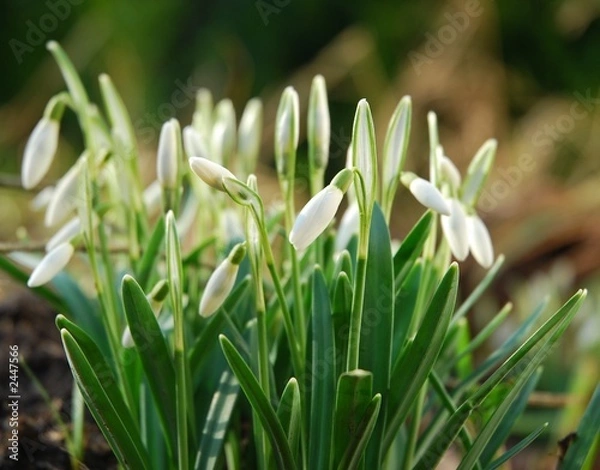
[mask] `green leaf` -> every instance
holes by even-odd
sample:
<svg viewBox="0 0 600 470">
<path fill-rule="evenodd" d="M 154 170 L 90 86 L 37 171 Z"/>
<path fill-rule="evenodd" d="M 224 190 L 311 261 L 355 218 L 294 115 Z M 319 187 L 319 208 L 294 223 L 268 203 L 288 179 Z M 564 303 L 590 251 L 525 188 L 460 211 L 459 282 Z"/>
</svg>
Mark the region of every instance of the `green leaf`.
<svg viewBox="0 0 600 470">
<path fill-rule="evenodd" d="M 416 261 L 420 255 L 431 230 L 435 216 L 432 211 L 427 211 L 419 220 L 411 230 L 402 242 L 393 259 L 396 292 L 399 291 Z"/>
<path fill-rule="evenodd" d="M 288 438 L 288 442 L 293 454 L 295 454 L 298 446 L 301 428 L 302 413 L 301 406 L 299 385 L 296 379 L 292 377 L 288 382 L 282 394 L 280 402 L 277 411 L 277 415 Z"/>
<path fill-rule="evenodd" d="M 481 453 L 479 460 L 482 466 L 488 465 L 500 447 L 504 444 L 517 420 L 521 416 L 527 405 L 529 397 L 535 389 L 541 375 L 541 369 L 538 369 L 526 382 L 520 393 L 517 394 L 516 397 L 498 424 L 497 428 L 485 446 Z M 496 412 L 489 421 L 486 427 L 496 419 Z"/>
<path fill-rule="evenodd" d="M 376 424 L 381 404 L 381 395 L 376 394 L 371 401 L 364 414 L 344 454 L 338 467 L 338 470 L 349 470 L 358 468 L 362 458 L 363 452 L 369 441 L 374 428 Z"/>
<path fill-rule="evenodd" d="M 355 434 L 359 427 L 360 422 L 366 411 L 372 399 L 372 387 L 373 377 L 371 372 L 360 369 L 355 369 L 341 375 L 338 382 L 335 407 L 333 432 L 334 436 L 333 443 L 333 451 L 332 468 L 337 468 L 341 462 L 342 458 Z"/>
<path fill-rule="evenodd" d="M 335 285 L 332 306 L 332 317 L 334 332 L 334 338 L 336 359 L 336 378 L 346 365 L 348 345 L 348 335 L 352 305 L 353 291 L 353 285 L 345 272 L 341 272 L 338 276 Z"/>
<path fill-rule="evenodd" d="M 175 372 L 173 362 L 164 337 L 150 305 L 142 289 L 131 276 L 125 275 L 122 282 L 122 295 L 125 312 L 128 324 L 156 405 L 165 436 L 168 436 L 169 452 L 172 456 L 177 444 L 175 438 L 177 432 L 175 402 Z"/>
<path fill-rule="evenodd" d="M 309 432 L 309 451 L 308 466 L 315 469 L 328 468 L 330 460 L 333 414 L 335 395 L 335 380 L 334 376 L 335 368 L 333 328 L 329 296 L 327 286 L 321 269 L 317 268 L 314 273 L 312 283 L 312 359 L 310 415 Z"/>
<path fill-rule="evenodd" d="M 159 259 L 159 253 L 165 233 L 165 224 L 164 217 L 160 217 L 157 221 L 153 231 L 148 241 L 139 264 L 136 276 L 144 290 L 146 291 L 151 288 L 151 275 L 157 259 Z"/>
<path fill-rule="evenodd" d="M 390 372 L 392 360 L 392 340 L 394 324 L 394 276 L 392 264 L 391 243 L 389 232 L 385 218 L 378 204 L 375 204 L 372 217 L 370 233 L 366 273 L 366 280 L 361 331 L 359 367 L 373 372 L 373 392 L 381 394 L 384 407 L 387 402 L 387 393 L 390 383 Z M 384 431 L 386 415 L 383 411 L 373 432 L 373 439 L 367 448 L 365 463 L 367 468 L 380 468 L 382 459 L 380 442 Z"/>
<path fill-rule="evenodd" d="M 594 393 L 578 427 L 574 441 L 569 447 L 564 459 L 558 468 L 561 470 L 578 470 L 583 468 L 589 453 L 593 446 L 594 441 L 598 439 L 600 432 L 600 384 L 595 389 Z"/>
<path fill-rule="evenodd" d="M 220 335 L 219 338 L 223 352 L 227 361 L 237 378 L 248 400 L 255 411 L 261 422 L 271 443 L 278 466 L 281 470 L 294 470 L 296 466 L 284 431 L 274 411 L 259 384 L 256 378 L 235 347 L 224 335 Z"/>
<path fill-rule="evenodd" d="M 225 370 L 221 377 L 218 388 L 213 397 L 203 431 L 199 449 L 197 454 L 194 468 L 197 470 L 211 470 L 214 468 L 222 449 L 230 419 L 239 393 L 239 385 L 234 375 L 231 371 Z"/>
<path fill-rule="evenodd" d="M 453 262 L 438 286 L 410 348 L 394 366 L 391 381 L 390 389 L 394 391 L 390 396 L 388 404 L 388 415 L 390 419 L 383 443 L 383 454 L 387 451 L 399 428 L 406 418 L 417 395 L 424 384 L 440 352 L 450 321 L 455 306 L 458 284 L 458 265 Z"/>
<path fill-rule="evenodd" d="M 91 412 L 121 465 L 129 469 L 152 468 L 146 450 L 143 445 L 136 425 L 116 385 L 116 381 L 110 368 L 97 349 L 90 354 L 82 349 L 74 337 L 66 328 L 61 328 L 61 337 L 70 367 Z"/>
<path fill-rule="evenodd" d="M 423 271 L 423 262 L 419 259 L 414 265 L 403 283 L 401 288 L 396 293 L 394 313 L 393 348 L 394 365 L 397 361 L 405 345 L 409 329 L 413 321 L 413 316 L 418 313 L 416 308 Z"/>
<path fill-rule="evenodd" d="M 548 423 L 544 423 L 531 433 L 527 437 L 511 448 L 505 453 L 497 459 L 490 463 L 484 470 L 494 470 L 501 467 L 505 463 L 516 455 L 529 445 L 548 427 Z"/>
</svg>

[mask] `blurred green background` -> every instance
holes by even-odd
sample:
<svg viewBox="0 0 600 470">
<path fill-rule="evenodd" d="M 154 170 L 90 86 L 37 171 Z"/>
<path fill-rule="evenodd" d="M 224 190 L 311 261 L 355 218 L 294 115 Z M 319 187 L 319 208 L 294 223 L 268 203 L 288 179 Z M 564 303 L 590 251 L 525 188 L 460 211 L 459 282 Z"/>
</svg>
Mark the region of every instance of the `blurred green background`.
<svg viewBox="0 0 600 470">
<path fill-rule="evenodd" d="M 93 101 L 100 102 L 96 76 L 105 72 L 111 75 L 128 106 L 147 164 L 146 184 L 153 178 L 155 148 L 161 123 L 174 116 L 187 125 L 193 111 L 195 89 L 209 87 L 216 99 L 231 97 L 239 115 L 249 97 L 260 96 L 265 102 L 265 128 L 260 177 L 266 189 L 273 178 L 272 127 L 280 92 L 289 83 L 297 88 L 305 111 L 311 77 L 320 72 L 328 83 L 332 118 L 331 173 L 344 164 L 356 102 L 365 96 L 372 105 L 380 145 L 396 102 L 406 93 L 413 97 L 413 127 L 407 167 L 426 175 L 427 140 L 425 115 L 430 109 L 438 112 L 441 138 L 446 152 L 463 171 L 482 141 L 495 136 L 499 142 L 497 161 L 479 209 L 492 232 L 496 250 L 507 255 L 507 261 L 495 288 L 470 319 L 477 331 L 508 297 L 515 300 L 515 320 L 528 314 L 547 293 L 556 305 L 578 286 L 592 290 L 586 308 L 541 383 L 555 401 L 530 410 L 522 432 L 549 418 L 553 432 L 537 460 L 556 460 L 556 440 L 574 428 L 583 399 L 600 375 L 600 290 L 600 5 L 597 0 L 497 1 L 459 0 L 385 1 L 249 0 L 207 1 L 25 0 L 0 3 L 0 62 L 3 71 L 0 96 L 0 243 L 16 242 L 18 234 L 39 241 L 50 236 L 28 204 L 34 194 L 20 190 L 18 176 L 23 148 L 48 99 L 65 86 L 44 44 L 52 38 L 60 42 L 77 65 Z M 83 148 L 74 117 L 67 114 L 62 126 L 59 154 L 46 180 L 49 184 L 61 176 Z M 405 193 L 400 194 L 393 219 L 393 235 L 401 238 L 421 210 Z M 467 261 L 463 277 L 466 291 L 483 275 L 480 270 Z"/>
</svg>

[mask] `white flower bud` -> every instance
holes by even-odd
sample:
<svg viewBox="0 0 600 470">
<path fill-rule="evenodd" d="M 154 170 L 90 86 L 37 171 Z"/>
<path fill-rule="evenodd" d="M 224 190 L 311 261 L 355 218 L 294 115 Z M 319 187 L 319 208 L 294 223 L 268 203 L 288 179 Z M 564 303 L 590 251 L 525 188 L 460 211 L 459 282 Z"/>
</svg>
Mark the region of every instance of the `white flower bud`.
<svg viewBox="0 0 600 470">
<path fill-rule="evenodd" d="M 307 137 L 309 144 L 314 150 L 314 155 L 310 155 L 313 160 L 313 164 L 315 168 L 320 169 L 326 168 L 329 156 L 330 134 L 330 117 L 325 79 L 320 75 L 318 75 L 313 78 L 310 94 L 307 127 Z"/>
<path fill-rule="evenodd" d="M 21 175 L 22 184 L 25 189 L 30 189 L 36 186 L 43 178 L 46 174 L 52 162 L 57 149 L 59 132 L 60 127 L 58 121 L 44 117 L 36 125 L 25 146 Z"/>
<path fill-rule="evenodd" d="M 313 196 L 300 212 L 289 235 L 289 240 L 296 250 L 302 251 L 310 245 L 327 227 L 333 219 L 343 198 L 344 194 L 341 189 L 334 185 L 329 185 Z"/>
<path fill-rule="evenodd" d="M 450 215 L 450 208 L 439 190 L 430 182 L 422 178 L 416 176 L 410 173 L 404 173 L 401 178 L 404 185 L 407 186 L 410 191 L 417 200 L 423 205 L 443 215 Z"/>
<path fill-rule="evenodd" d="M 276 116 L 275 131 L 275 143 L 274 141 L 276 165 L 279 175 L 286 178 L 293 178 L 295 166 L 295 156 L 299 138 L 299 99 L 296 90 L 291 86 L 286 88 L 282 94 Z"/>
<path fill-rule="evenodd" d="M 82 228 L 81 221 L 79 217 L 75 217 L 61 227 L 50 239 L 46 244 L 45 248 L 47 252 L 52 250 L 59 245 L 70 241 L 81 232 Z"/>
<path fill-rule="evenodd" d="M 33 271 L 28 280 L 27 285 L 31 288 L 40 286 L 48 282 L 58 274 L 69 262 L 74 252 L 73 246 L 69 243 L 64 243 L 55 247 L 55 248 L 44 256 L 44 257 Z"/>
<path fill-rule="evenodd" d="M 383 152 L 384 156 L 384 165 L 383 176 L 386 188 L 391 188 L 395 191 L 399 175 L 403 167 L 407 152 L 411 125 L 412 105 L 410 96 L 405 96 L 399 102 L 390 121 L 386 135 Z"/>
<path fill-rule="evenodd" d="M 65 219 L 68 214 L 77 206 L 78 190 L 78 185 L 81 166 L 82 158 L 75 165 L 71 167 L 65 175 L 59 180 L 53 193 L 52 198 L 46 210 L 44 221 L 46 226 L 50 227 L 55 225 Z"/>
<path fill-rule="evenodd" d="M 472 215 L 467 218 L 467 231 L 470 250 L 474 258 L 482 267 L 487 269 L 491 267 L 494 261 L 494 251 L 489 231 L 481 219 L 476 215 Z"/>
<path fill-rule="evenodd" d="M 223 178 L 231 178 L 236 179 L 236 177 L 226 168 L 205 158 L 199 157 L 193 157 L 188 160 L 193 172 L 207 184 L 217 190 L 224 191 Z"/>
<path fill-rule="evenodd" d="M 466 216 L 460 202 L 454 199 L 450 199 L 450 216 L 441 215 L 441 223 L 444 235 L 455 258 L 460 261 L 464 261 L 469 253 L 469 243 Z"/>
<path fill-rule="evenodd" d="M 191 126 L 186 126 L 183 130 L 183 142 L 185 151 L 188 158 L 195 157 L 208 157 L 208 150 L 203 138 L 201 134 L 195 129 Z"/>
<path fill-rule="evenodd" d="M 157 178 L 163 188 L 173 189 L 177 186 L 178 178 L 178 171 L 180 156 L 180 127 L 177 119 L 171 119 L 163 124 L 160 135 L 157 156 Z"/>
<path fill-rule="evenodd" d="M 365 183 L 366 199 L 367 206 L 370 206 L 375 200 L 377 184 L 377 158 L 373 119 L 369 105 L 365 99 L 361 99 L 358 104 L 355 114 L 353 126 L 352 147 L 352 156 L 354 165 L 361 173 Z"/>
<path fill-rule="evenodd" d="M 152 213 L 160 208 L 161 200 L 161 196 L 162 192 L 160 183 L 155 179 L 151 184 L 147 186 L 143 192 L 142 198 L 145 208 L 148 213 Z"/>
<path fill-rule="evenodd" d="M 242 115 L 239 126 L 238 139 L 238 154 L 244 166 L 248 172 L 253 171 L 256 163 L 260 148 L 262 130 L 263 110 L 262 102 L 257 98 L 252 98 L 247 104 Z"/>
<path fill-rule="evenodd" d="M 222 304 L 233 288 L 240 264 L 243 259 L 246 249 L 243 243 L 235 246 L 226 259 L 222 261 L 212 274 L 207 283 L 199 307 L 199 314 L 206 318 L 213 314 Z"/>
<path fill-rule="evenodd" d="M 220 158 L 219 162 L 225 165 L 229 165 L 231 162 L 231 158 L 235 152 L 236 140 L 236 116 L 233 104 L 230 99 L 224 99 L 219 102 L 215 108 L 215 123 L 213 127 L 213 139 L 215 138 L 214 134 L 215 128 L 219 127 L 218 146 L 219 146 Z"/>
</svg>

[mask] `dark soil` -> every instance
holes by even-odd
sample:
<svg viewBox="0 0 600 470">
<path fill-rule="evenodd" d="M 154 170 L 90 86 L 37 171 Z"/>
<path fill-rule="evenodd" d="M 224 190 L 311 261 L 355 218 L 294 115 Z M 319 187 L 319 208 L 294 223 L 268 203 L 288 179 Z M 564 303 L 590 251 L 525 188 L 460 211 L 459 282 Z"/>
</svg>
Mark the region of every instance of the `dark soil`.
<svg viewBox="0 0 600 470">
<path fill-rule="evenodd" d="M 13 293 L 4 293 L 0 300 L 0 356 L 2 375 L 2 406 L 0 412 L 0 467 L 8 469 L 70 469 L 70 456 L 66 449 L 64 436 L 53 417 L 47 402 L 43 398 L 22 365 L 23 359 L 50 396 L 54 407 L 58 410 L 64 422 L 69 426 L 71 421 L 71 396 L 73 381 L 61 343 L 59 333 L 54 324 L 56 313 L 49 306 L 29 292 L 20 290 Z M 85 454 L 82 462 L 77 465 L 81 469 L 107 469 L 116 468 L 116 460 L 101 433 L 86 409 L 85 438 Z M 8 439 L 11 435 L 10 419 L 12 411 L 7 405 L 13 400 L 8 398 L 12 393 L 9 389 L 9 350 L 10 345 L 17 345 L 19 356 L 18 383 L 18 432 L 19 444 L 18 461 L 11 460 Z"/>
</svg>

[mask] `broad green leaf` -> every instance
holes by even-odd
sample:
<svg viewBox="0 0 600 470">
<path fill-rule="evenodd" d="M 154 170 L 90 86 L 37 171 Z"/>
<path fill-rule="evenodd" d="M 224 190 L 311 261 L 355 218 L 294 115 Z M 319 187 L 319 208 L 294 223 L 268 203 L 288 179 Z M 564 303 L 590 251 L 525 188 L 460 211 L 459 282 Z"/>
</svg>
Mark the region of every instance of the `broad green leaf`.
<svg viewBox="0 0 600 470">
<path fill-rule="evenodd" d="M 342 374 L 338 381 L 335 408 L 333 433 L 334 437 L 333 442 L 333 453 L 332 468 L 337 468 L 340 463 L 349 443 L 352 439 L 354 434 L 359 427 L 359 424 L 367 409 L 372 399 L 372 387 L 373 377 L 371 372 L 360 369 L 356 369 Z"/>
<path fill-rule="evenodd" d="M 164 217 L 160 217 L 157 221 L 153 231 L 148 241 L 139 264 L 136 276 L 140 284 L 147 292 L 151 287 L 151 275 L 157 259 L 159 259 L 159 253 L 165 233 L 165 224 Z"/>
<path fill-rule="evenodd" d="M 158 411 L 165 436 L 169 437 L 168 442 L 170 455 L 176 448 L 175 436 L 177 432 L 175 402 L 175 372 L 172 358 L 170 354 L 164 337 L 150 305 L 142 289 L 131 276 L 127 275 L 122 280 L 122 298 L 128 325 L 142 364 L 151 391 Z"/>
<path fill-rule="evenodd" d="M 393 259 L 396 292 L 399 291 L 421 253 L 432 227 L 435 215 L 432 211 L 427 211 L 419 220 L 411 230 L 402 242 Z"/>
<path fill-rule="evenodd" d="M 312 280 L 312 344 L 310 420 L 309 425 L 309 455 L 308 460 L 309 468 L 319 469 L 328 467 L 330 459 L 333 415 L 335 396 L 335 380 L 334 376 L 335 368 L 333 326 L 329 296 L 325 279 L 321 270 L 316 268 Z"/>
<path fill-rule="evenodd" d="M 490 463 L 484 470 L 494 470 L 501 467 L 505 463 L 511 459 L 529 445 L 548 427 L 548 423 L 544 423 L 531 433 L 527 437 L 511 448 L 501 456 L 497 459 Z"/>
<path fill-rule="evenodd" d="M 70 332 L 66 328 L 61 328 L 61 337 L 70 367 L 91 412 L 119 461 L 126 468 L 130 469 L 152 468 L 146 450 L 143 445 L 136 425 L 116 385 L 116 381 L 107 363 L 95 354 L 91 355 L 84 351 Z"/>
<path fill-rule="evenodd" d="M 597 441 L 600 434 L 600 385 L 597 386 L 579 425 L 574 442 L 570 445 L 564 459 L 558 468 L 561 470 L 578 470 L 583 468 L 589 453 L 593 446 L 595 440 Z"/>
<path fill-rule="evenodd" d="M 247 398 L 260 420 L 272 445 L 274 455 L 280 470 L 294 470 L 296 466 L 284 431 L 274 411 L 264 393 L 260 387 L 258 381 L 233 344 L 224 336 L 220 334 L 219 338 L 224 355 L 232 370 L 236 376 Z"/>
<path fill-rule="evenodd" d="M 230 419 L 239 393 L 239 385 L 234 375 L 231 371 L 227 370 L 222 374 L 218 388 L 213 397 L 203 431 L 199 449 L 197 454 L 194 468 L 197 470 L 211 470 L 214 468 L 222 449 Z"/>
<path fill-rule="evenodd" d="M 423 270 L 423 262 L 418 260 L 413 266 L 402 285 L 400 289 L 396 291 L 394 314 L 393 345 L 393 365 L 399 360 L 399 356 L 406 345 L 406 341 L 409 329 L 413 321 L 413 317 L 417 312 L 416 307 Z"/>
<path fill-rule="evenodd" d="M 479 459 L 480 463 L 484 466 L 489 464 L 498 450 L 505 442 L 514 426 L 515 423 L 525 409 L 527 405 L 529 397 L 535 389 L 541 375 L 541 369 L 538 369 L 526 382 L 520 393 L 518 393 L 515 399 L 498 424 L 496 430 L 487 443 L 482 451 Z M 488 427 L 496 418 L 496 413 L 487 425 Z"/>
<path fill-rule="evenodd" d="M 297 450 L 300 436 L 302 415 L 299 386 L 297 380 L 292 377 L 288 382 L 282 394 L 277 411 L 277 415 L 288 438 L 289 445 L 292 452 L 295 456 Z"/>
<path fill-rule="evenodd" d="M 384 439 L 382 451 L 386 453 L 399 428 L 407 416 L 417 395 L 434 365 L 443 343 L 455 305 L 458 285 L 458 265 L 453 262 L 438 286 L 410 348 L 398 363 L 394 367 L 391 378 L 390 393 L 388 404 L 388 410 L 389 424 Z"/>
<path fill-rule="evenodd" d="M 379 418 L 373 433 L 373 439 L 367 447 L 365 462 L 366 468 L 380 468 L 382 459 L 380 442 L 383 435 L 386 419 L 385 406 L 387 402 L 387 393 L 390 383 L 390 372 L 392 360 L 392 340 L 394 324 L 394 303 L 395 297 L 390 235 L 384 216 L 378 204 L 375 204 L 372 216 L 370 234 L 361 332 L 359 367 L 373 372 L 373 392 L 381 395 L 384 408 L 379 414 Z"/>
<path fill-rule="evenodd" d="M 371 401 L 364 414 L 344 454 L 338 467 L 338 470 L 349 470 L 358 468 L 363 456 L 363 453 L 371 437 L 374 428 L 376 424 L 381 404 L 381 395 L 376 394 Z"/>
</svg>

